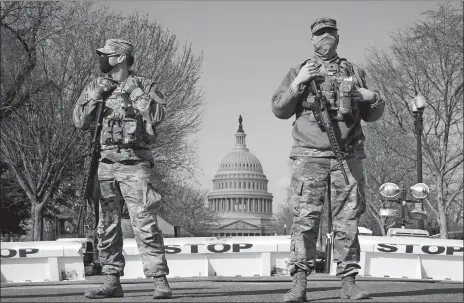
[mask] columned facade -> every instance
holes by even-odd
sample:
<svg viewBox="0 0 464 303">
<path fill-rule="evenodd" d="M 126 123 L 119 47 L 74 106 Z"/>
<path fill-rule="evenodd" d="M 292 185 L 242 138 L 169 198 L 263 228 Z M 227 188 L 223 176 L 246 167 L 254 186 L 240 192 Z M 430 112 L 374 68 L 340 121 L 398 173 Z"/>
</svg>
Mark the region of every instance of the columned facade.
<svg viewBox="0 0 464 303">
<path fill-rule="evenodd" d="M 236 143 L 232 151 L 224 157 L 213 180 L 213 189 L 208 195 L 208 205 L 210 209 L 216 213 L 219 225 L 215 228 L 210 230 L 211 236 L 251 236 L 274 235 L 275 231 L 273 226 L 274 220 L 272 213 L 272 203 L 273 195 L 267 192 L 268 180 L 264 174 L 260 161 L 250 152 L 245 143 L 245 139 L 246 135 L 243 130 L 241 115 L 239 121 L 239 129 L 235 135 L 236 139 Z"/>
</svg>

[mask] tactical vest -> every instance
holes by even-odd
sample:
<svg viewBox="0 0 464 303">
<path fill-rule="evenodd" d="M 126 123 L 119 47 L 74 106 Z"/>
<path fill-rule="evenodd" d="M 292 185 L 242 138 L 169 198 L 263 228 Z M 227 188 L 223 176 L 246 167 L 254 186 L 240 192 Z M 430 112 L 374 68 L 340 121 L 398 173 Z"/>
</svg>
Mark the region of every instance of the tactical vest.
<svg viewBox="0 0 464 303">
<path fill-rule="evenodd" d="M 357 104 L 354 100 L 351 100 L 351 93 L 355 86 L 359 86 L 352 64 L 341 58 L 339 62 L 331 63 L 324 63 L 321 67 L 320 75 L 324 76 L 325 80 L 319 85 L 323 96 L 328 100 L 326 104 L 329 111 L 331 120 L 342 121 L 349 123 L 353 123 L 359 120 L 359 110 Z M 306 88 L 307 91 L 301 97 L 311 104 L 314 104 L 315 100 L 315 93 Z M 311 110 L 311 108 L 307 108 L 297 107 L 297 117 L 299 117 L 304 110 Z"/>
<path fill-rule="evenodd" d="M 112 94 L 108 98 L 105 103 L 106 107 L 110 108 L 111 110 L 110 114 L 103 119 L 101 138 L 101 144 L 103 149 L 113 146 L 116 146 L 120 148 L 127 148 L 134 147 L 143 142 L 144 134 L 144 125 L 142 116 L 134 111 L 132 102 L 128 94 L 123 92 L 119 85 Z"/>
</svg>

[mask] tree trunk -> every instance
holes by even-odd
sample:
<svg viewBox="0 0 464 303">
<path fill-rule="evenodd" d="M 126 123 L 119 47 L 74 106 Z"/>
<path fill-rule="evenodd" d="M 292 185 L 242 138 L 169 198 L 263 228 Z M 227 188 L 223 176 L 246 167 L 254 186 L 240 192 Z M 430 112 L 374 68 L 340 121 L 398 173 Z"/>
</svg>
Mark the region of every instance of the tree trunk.
<svg viewBox="0 0 464 303">
<path fill-rule="evenodd" d="M 381 217 L 375 213 L 374 212 L 374 211 L 370 208 L 374 206 L 371 205 L 367 205 L 367 209 L 375 220 L 376 224 L 377 223 L 380 228 L 379 228 L 382 234 L 382 236 L 386 236 L 386 227 L 385 220 Z"/>
<path fill-rule="evenodd" d="M 443 195 L 443 183 L 440 177 L 438 178 L 437 179 L 437 205 L 439 218 L 440 234 L 440 238 L 445 239 L 449 238 L 448 237 L 448 220 L 446 214 L 445 203 Z"/>
<path fill-rule="evenodd" d="M 31 214 L 32 216 L 32 232 L 33 230 L 32 239 L 34 241 L 42 241 L 43 237 L 43 216 L 42 212 L 43 208 L 41 204 L 33 203 Z"/>
<path fill-rule="evenodd" d="M 387 229 L 385 224 L 382 224 L 380 229 L 381 229 L 382 236 L 386 236 L 387 234 Z"/>
</svg>

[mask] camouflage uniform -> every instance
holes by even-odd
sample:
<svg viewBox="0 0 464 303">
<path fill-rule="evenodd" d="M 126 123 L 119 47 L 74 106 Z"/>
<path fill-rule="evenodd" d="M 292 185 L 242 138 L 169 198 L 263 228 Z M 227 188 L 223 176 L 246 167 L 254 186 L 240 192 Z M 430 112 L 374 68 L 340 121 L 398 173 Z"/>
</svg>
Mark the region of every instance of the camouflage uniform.
<svg viewBox="0 0 464 303">
<path fill-rule="evenodd" d="M 157 84 L 146 78 L 130 74 L 128 79 L 117 84 L 112 92 L 104 96 L 105 102 L 105 108 L 101 138 L 102 151 L 98 171 L 98 177 L 100 189 L 100 219 L 97 232 L 99 240 L 98 247 L 103 274 L 118 274 L 123 277 L 125 262 L 122 252 L 123 240 L 121 226 L 121 206 L 116 196 L 123 196 L 128 209 L 137 244 L 142 258 L 144 272 L 147 277 L 155 277 L 169 274 L 162 235 L 157 225 L 156 215 L 160 200 L 160 196 L 154 189 L 150 181 L 151 169 L 154 161 L 148 146 L 155 140 L 155 126 L 164 118 L 165 104 L 163 96 L 157 88 Z M 84 90 L 78 100 L 74 109 L 74 121 L 76 126 L 83 129 L 87 129 L 90 121 L 95 119 L 95 104 L 91 102 L 90 94 L 97 84 L 97 80 L 93 80 Z M 124 86 L 127 81 L 135 82 L 142 92 L 128 94 L 123 91 Z M 133 110 L 132 119 L 127 119 L 126 111 L 122 105 L 125 101 Z M 133 140 L 128 144 L 126 139 L 121 137 L 122 131 L 127 131 Z M 116 143 L 113 139 L 119 135 L 120 142 Z M 127 124 L 121 123 L 130 120 Z"/>
<path fill-rule="evenodd" d="M 293 224 L 291 230 L 291 249 L 289 269 L 292 276 L 299 269 L 309 274 L 316 256 L 316 247 L 321 213 L 328 184 L 330 184 L 334 243 L 334 260 L 337 264 L 337 276 L 344 277 L 358 274 L 360 251 L 358 239 L 358 222 L 361 215 L 365 210 L 364 177 L 362 161 L 365 156 L 363 145 L 365 139 L 360 121 L 371 122 L 380 118 L 384 110 L 384 104 L 380 98 L 377 90 L 371 80 L 361 68 L 337 56 L 329 62 L 325 62 L 316 57 L 308 59 L 321 64 L 320 74 L 326 77 L 321 86 L 321 91 L 331 103 L 339 102 L 337 89 L 341 79 L 352 77 L 355 87 L 365 88 L 376 93 L 376 103 L 358 102 L 353 108 L 353 119 L 349 121 L 339 121 L 337 128 L 340 147 L 349 155 L 343 162 L 351 185 L 346 186 L 340 167 L 334 156 L 326 133 L 321 131 L 311 110 L 302 107 L 300 102 L 313 99 L 315 95 L 306 85 L 297 91 L 292 90 L 291 84 L 307 60 L 291 68 L 272 98 L 272 111 L 278 118 L 287 119 L 295 115 L 296 119 L 293 125 L 293 134 L 294 142 L 290 157 L 293 161 L 293 171 L 291 183 L 293 194 L 290 202 L 293 207 Z M 332 18 L 328 26 L 336 28 Z"/>
</svg>

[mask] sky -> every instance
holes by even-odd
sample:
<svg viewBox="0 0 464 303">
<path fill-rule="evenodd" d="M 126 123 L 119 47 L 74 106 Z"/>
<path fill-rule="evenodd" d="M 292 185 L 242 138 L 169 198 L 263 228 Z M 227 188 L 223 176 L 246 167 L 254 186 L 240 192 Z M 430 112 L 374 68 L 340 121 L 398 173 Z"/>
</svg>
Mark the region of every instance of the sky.
<svg viewBox="0 0 464 303">
<path fill-rule="evenodd" d="M 376 47 L 386 49 L 391 43 L 391 34 L 424 18 L 421 13 L 430 9 L 435 10 L 438 4 L 445 1 L 275 1 L 169 1 L 99 1 L 114 11 L 127 13 L 137 11 L 147 14 L 172 34 L 176 35 L 181 43 L 190 42 L 195 55 L 203 54 L 204 58 L 199 86 L 205 94 L 204 111 L 201 129 L 196 138 L 199 144 L 199 164 L 198 183 L 205 189 L 212 190 L 212 181 L 221 161 L 232 149 L 235 143 L 235 134 L 238 128 L 238 116 L 242 115 L 247 147 L 260 161 L 268 181 L 268 191 L 274 195 L 274 205 L 279 204 L 285 197 L 285 189 L 290 180 L 289 155 L 292 145 L 292 125 L 294 117 L 284 121 L 275 117 L 271 110 L 271 97 L 290 68 L 310 57 L 313 51 L 310 39 L 310 25 L 315 19 L 326 16 L 336 19 L 339 30 L 340 40 L 337 54 L 356 64 L 364 65 L 368 48 Z"/>
</svg>

